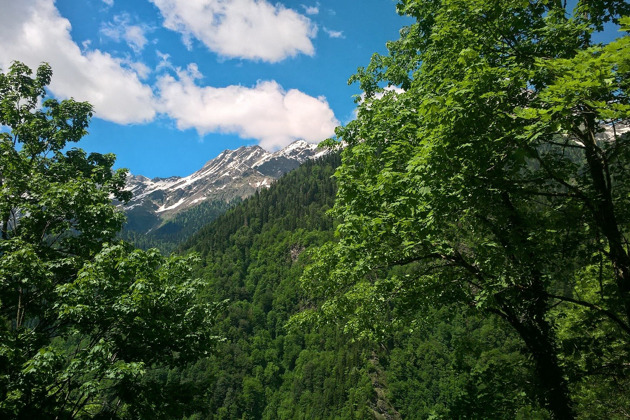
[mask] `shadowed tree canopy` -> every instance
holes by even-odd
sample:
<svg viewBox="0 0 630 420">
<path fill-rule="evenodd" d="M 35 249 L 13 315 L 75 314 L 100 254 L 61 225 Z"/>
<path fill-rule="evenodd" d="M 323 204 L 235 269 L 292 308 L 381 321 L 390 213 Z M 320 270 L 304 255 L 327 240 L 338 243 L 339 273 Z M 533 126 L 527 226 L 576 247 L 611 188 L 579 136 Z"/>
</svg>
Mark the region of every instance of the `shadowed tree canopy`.
<svg viewBox="0 0 630 420">
<path fill-rule="evenodd" d="M 610 21 L 628 32 L 630 5 L 624 1 L 578 1 L 573 11 L 562 1 L 482 0 L 399 0 L 398 12 L 416 18 L 416 23 L 401 30 L 401 38 L 388 44 L 389 55 L 374 55 L 369 65 L 350 78 L 363 89 L 357 119 L 338 129 L 337 136 L 347 144 L 337 176 L 339 188 L 333 214 L 339 218 L 338 241 L 322 247 L 303 279 L 312 296 L 326 301 L 314 312 L 320 320 L 346 319 L 346 329 L 378 336 L 386 333 L 387 325 L 420 308 L 460 302 L 502 319 L 518 333 L 535 363 L 540 392 L 539 401 L 556 419 L 573 418 L 586 399 L 576 396 L 589 370 L 626 378 L 630 329 L 630 258 L 626 236 L 629 227 L 630 97 L 630 39 L 625 35 L 607 45 L 592 44 L 592 34 Z M 593 343 L 594 330 L 606 337 L 602 358 L 585 362 L 563 352 L 561 338 Z M 308 319 L 311 313 L 305 312 L 293 321 Z M 624 398 L 611 405 L 628 403 Z"/>
</svg>

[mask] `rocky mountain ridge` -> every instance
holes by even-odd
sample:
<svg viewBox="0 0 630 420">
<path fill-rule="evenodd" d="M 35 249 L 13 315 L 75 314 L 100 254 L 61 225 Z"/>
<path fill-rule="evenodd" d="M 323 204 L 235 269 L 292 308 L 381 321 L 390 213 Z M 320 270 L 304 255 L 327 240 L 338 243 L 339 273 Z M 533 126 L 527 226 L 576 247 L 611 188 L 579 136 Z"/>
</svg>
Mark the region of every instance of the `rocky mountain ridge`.
<svg viewBox="0 0 630 420">
<path fill-rule="evenodd" d="M 258 146 L 244 146 L 234 150 L 226 150 L 205 164 L 201 169 L 186 177 L 155 178 L 151 179 L 141 175 L 128 175 L 127 187 L 133 194 L 132 200 L 122 207 L 127 215 L 128 221 L 126 229 L 140 233 L 147 233 L 160 227 L 166 221 L 203 203 L 221 202 L 226 203 L 238 199 L 243 199 L 253 194 L 257 189 L 269 187 L 274 180 L 308 160 L 322 156 L 326 151 L 317 149 L 317 145 L 299 140 L 276 152 L 269 152 Z"/>
</svg>

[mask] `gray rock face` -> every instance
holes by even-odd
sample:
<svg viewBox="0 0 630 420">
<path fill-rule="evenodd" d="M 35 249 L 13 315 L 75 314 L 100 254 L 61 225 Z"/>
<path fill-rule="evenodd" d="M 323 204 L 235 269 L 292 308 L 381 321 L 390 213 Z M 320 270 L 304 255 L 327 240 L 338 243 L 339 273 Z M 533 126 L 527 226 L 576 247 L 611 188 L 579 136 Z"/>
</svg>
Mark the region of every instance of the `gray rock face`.
<svg viewBox="0 0 630 420">
<path fill-rule="evenodd" d="M 141 175 L 128 175 L 127 187 L 133 194 L 132 200 L 123 207 L 128 219 L 126 229 L 145 233 L 157 227 L 164 221 L 203 202 L 223 201 L 228 202 L 238 197 L 243 199 L 251 195 L 260 188 L 268 188 L 273 181 L 306 161 L 324 155 L 325 151 L 317 150 L 317 146 L 300 140 L 277 152 L 270 153 L 258 146 L 242 147 L 236 150 L 226 150 L 215 158 L 209 161 L 199 170 L 188 176 L 150 179 Z"/>
</svg>

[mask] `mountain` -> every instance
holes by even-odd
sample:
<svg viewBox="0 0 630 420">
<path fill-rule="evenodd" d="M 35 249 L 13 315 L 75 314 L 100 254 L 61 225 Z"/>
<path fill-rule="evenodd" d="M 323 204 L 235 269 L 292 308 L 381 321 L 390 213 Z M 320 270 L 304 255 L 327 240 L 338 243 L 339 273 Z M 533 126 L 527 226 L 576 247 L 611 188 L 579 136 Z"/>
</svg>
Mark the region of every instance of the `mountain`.
<svg viewBox="0 0 630 420">
<path fill-rule="evenodd" d="M 151 179 L 141 175 L 128 175 L 128 188 L 133 194 L 133 198 L 125 205 L 120 204 L 127 216 L 127 222 L 124 229 L 123 236 L 142 247 L 166 245 L 164 251 L 171 251 L 174 244 L 186 238 L 204 224 L 209 222 L 229 208 L 232 204 L 252 195 L 256 191 L 262 188 L 267 188 L 278 178 L 309 160 L 324 155 L 326 151 L 318 150 L 316 145 L 301 140 L 293 143 L 281 150 L 271 153 L 258 146 L 246 146 L 233 150 L 226 150 L 215 158 L 207 162 L 201 169 L 186 177 L 155 178 Z M 169 242 L 171 246 L 160 243 L 164 241 Z"/>
</svg>

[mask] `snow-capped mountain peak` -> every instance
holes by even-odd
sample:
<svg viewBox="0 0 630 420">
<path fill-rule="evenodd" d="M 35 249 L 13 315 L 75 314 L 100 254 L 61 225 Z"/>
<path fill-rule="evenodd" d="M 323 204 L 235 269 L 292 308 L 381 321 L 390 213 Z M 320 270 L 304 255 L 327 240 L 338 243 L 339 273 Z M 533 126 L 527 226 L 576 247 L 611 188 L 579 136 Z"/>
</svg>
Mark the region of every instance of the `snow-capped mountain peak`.
<svg viewBox="0 0 630 420">
<path fill-rule="evenodd" d="M 221 201 L 228 202 L 237 197 L 246 198 L 260 188 L 266 188 L 277 178 L 308 160 L 321 156 L 327 152 L 317 150 L 317 145 L 299 140 L 276 152 L 267 152 L 259 146 L 244 146 L 234 150 L 225 150 L 194 173 L 185 177 L 154 178 L 150 179 L 141 175 L 129 175 L 127 182 L 128 188 L 133 194 L 133 198 L 124 208 L 128 217 L 128 226 L 143 226 L 139 230 L 149 230 L 158 226 L 165 220 L 180 212 L 200 204 L 205 201 Z M 141 218 L 144 223 L 136 223 Z"/>
</svg>

